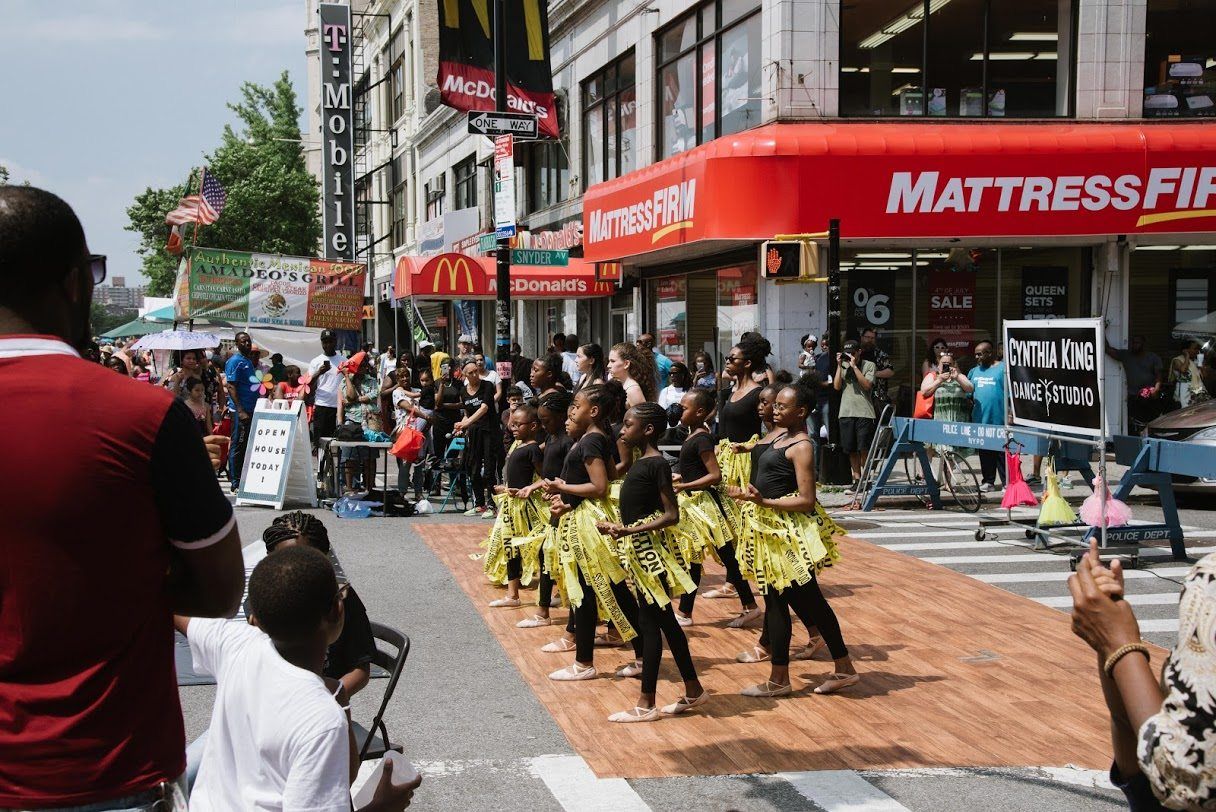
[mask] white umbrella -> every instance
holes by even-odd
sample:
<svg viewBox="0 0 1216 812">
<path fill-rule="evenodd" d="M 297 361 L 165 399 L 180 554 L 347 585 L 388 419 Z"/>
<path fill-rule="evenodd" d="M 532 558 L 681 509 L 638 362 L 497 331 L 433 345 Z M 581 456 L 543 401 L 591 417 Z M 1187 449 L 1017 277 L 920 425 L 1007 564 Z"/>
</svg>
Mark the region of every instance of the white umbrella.
<svg viewBox="0 0 1216 812">
<path fill-rule="evenodd" d="M 207 349 L 219 346 L 221 342 L 220 337 L 212 333 L 181 330 L 167 330 L 162 332 L 149 334 L 139 339 L 132 348 L 138 350 L 176 350 Z"/>
</svg>

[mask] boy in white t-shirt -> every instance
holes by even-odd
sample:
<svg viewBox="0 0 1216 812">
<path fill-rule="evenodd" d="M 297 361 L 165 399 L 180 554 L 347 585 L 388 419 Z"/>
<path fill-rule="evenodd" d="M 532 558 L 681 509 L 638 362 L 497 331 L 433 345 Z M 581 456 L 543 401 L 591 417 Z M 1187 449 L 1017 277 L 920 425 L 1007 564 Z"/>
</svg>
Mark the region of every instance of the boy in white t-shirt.
<svg viewBox="0 0 1216 812">
<path fill-rule="evenodd" d="M 309 547 L 291 547 L 266 558 L 256 566 L 249 580 L 249 622 L 175 617 L 175 625 L 190 641 L 195 670 L 216 676 L 217 690 L 207 744 L 190 800 L 191 812 L 253 808 L 264 810 L 308 809 L 314 812 L 350 812 L 349 785 L 358 767 L 346 698 L 339 682 L 330 687 L 321 675 L 328 647 L 343 630 L 345 586 L 339 587 L 332 565 L 325 555 Z M 374 812 L 405 809 L 418 782 L 399 788 L 382 779 L 371 804 L 362 808 Z"/>
</svg>

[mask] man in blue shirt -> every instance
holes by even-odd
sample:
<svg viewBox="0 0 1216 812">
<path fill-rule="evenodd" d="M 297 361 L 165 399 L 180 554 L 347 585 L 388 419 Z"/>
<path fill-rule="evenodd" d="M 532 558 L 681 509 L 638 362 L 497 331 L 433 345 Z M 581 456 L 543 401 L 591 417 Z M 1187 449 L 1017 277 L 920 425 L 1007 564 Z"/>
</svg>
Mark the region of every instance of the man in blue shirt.
<svg viewBox="0 0 1216 812">
<path fill-rule="evenodd" d="M 968 372 L 968 379 L 974 384 L 972 422 L 990 425 L 1005 425 L 1005 373 L 1004 364 L 995 362 L 992 342 L 985 340 L 977 344 L 974 351 L 978 364 Z M 982 479 L 981 491 L 988 492 L 992 490 L 998 473 L 1004 486 L 1005 479 L 1001 451 L 979 450 Z"/>
<path fill-rule="evenodd" d="M 231 490 L 237 492 L 244 463 L 252 413 L 259 397 L 258 393 L 251 389 L 251 378 L 256 370 L 252 360 L 252 340 L 248 333 L 240 332 L 235 337 L 236 351 L 227 361 L 224 372 L 229 399 L 228 406 L 233 415 L 231 439 L 228 462 L 228 471 Z"/>
<path fill-rule="evenodd" d="M 655 360 L 658 376 L 658 387 L 659 391 L 667 387 L 670 373 L 673 362 L 655 348 L 655 340 L 653 334 L 645 333 L 638 337 L 636 344 L 643 351 L 652 353 Z"/>
</svg>

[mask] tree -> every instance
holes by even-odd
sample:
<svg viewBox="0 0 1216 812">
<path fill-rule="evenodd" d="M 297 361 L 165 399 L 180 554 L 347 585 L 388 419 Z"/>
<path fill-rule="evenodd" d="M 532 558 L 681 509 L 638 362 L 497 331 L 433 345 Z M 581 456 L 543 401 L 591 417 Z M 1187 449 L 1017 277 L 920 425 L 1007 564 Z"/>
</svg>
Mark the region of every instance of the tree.
<svg viewBox="0 0 1216 812">
<path fill-rule="evenodd" d="M 91 322 L 93 334 L 100 335 L 137 318 L 137 310 L 111 312 L 98 302 L 94 301 L 91 306 Z"/>
<path fill-rule="evenodd" d="M 10 175 L 8 169 L 4 166 L 0 164 L 0 185 L 7 185 Z"/>
<path fill-rule="evenodd" d="M 225 125 L 218 148 L 206 158 L 208 169 L 223 185 L 228 195 L 223 214 L 214 224 L 198 228 L 197 245 L 214 248 L 305 256 L 315 255 L 322 233 L 318 205 L 318 189 L 315 178 L 307 171 L 298 123 L 300 112 L 294 90 L 285 71 L 270 88 L 247 82 L 241 86 L 241 101 L 228 105 L 238 119 L 238 129 Z M 197 193 L 199 176 L 194 172 L 179 185 L 161 189 L 146 188 L 128 209 L 130 222 L 126 229 L 141 234 L 139 253 L 143 262 L 142 272 L 148 279 L 147 296 L 165 296 L 171 292 L 179 260 L 163 249 L 169 234 L 164 218 L 186 194 Z M 194 242 L 194 225 L 181 226 L 184 242 Z"/>
</svg>

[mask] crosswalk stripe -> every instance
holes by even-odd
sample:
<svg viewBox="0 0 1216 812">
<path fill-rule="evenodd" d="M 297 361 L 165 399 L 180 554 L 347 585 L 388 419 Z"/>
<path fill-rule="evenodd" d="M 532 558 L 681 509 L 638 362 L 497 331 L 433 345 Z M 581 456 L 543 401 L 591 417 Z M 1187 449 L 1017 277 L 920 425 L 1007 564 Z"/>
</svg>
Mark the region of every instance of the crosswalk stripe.
<svg viewBox="0 0 1216 812">
<path fill-rule="evenodd" d="M 1150 619 L 1140 620 L 1138 623 L 1140 631 L 1145 632 L 1171 632 L 1176 633 L 1179 628 L 1179 618 L 1173 618 L 1171 619 Z"/>
<path fill-rule="evenodd" d="M 557 802 L 568 812 L 650 812 L 650 808 L 633 789 L 626 779 L 598 779 L 582 757 L 575 755 L 547 755 L 532 758 L 529 763 L 530 770 L 543 781 Z"/>
<path fill-rule="evenodd" d="M 947 537 L 973 537 L 976 527 L 971 529 L 943 530 L 913 531 L 909 532 L 899 528 L 892 528 L 883 530 L 851 531 L 847 533 L 849 537 L 867 540 L 885 538 Z"/>
<path fill-rule="evenodd" d="M 878 545 L 888 550 L 904 552 L 921 550 L 928 551 L 956 549 L 987 549 L 1021 547 L 1029 548 L 1029 541 L 1025 545 L 1005 543 L 996 541 L 985 541 L 979 542 L 972 540 L 970 541 L 940 542 L 932 542 L 928 541 L 904 544 L 900 543 Z M 900 534 L 900 538 L 916 534 Z"/>
<path fill-rule="evenodd" d="M 944 565 L 1021 563 L 1027 562 L 1064 561 L 1062 556 L 1049 553 L 1022 553 L 1007 555 L 969 555 L 947 556 L 918 556 L 921 560 L 935 564 Z"/>
<path fill-rule="evenodd" d="M 910 812 L 907 808 L 884 793 L 856 772 L 849 770 L 837 771 L 810 771 L 777 773 L 778 777 L 788 782 L 806 799 L 827 812 Z"/>
<path fill-rule="evenodd" d="M 1124 600 L 1131 605 L 1138 606 L 1176 605 L 1179 601 L 1179 592 L 1164 593 L 1125 594 Z M 1037 597 L 1032 599 L 1043 605 L 1055 608 L 1064 608 L 1071 609 L 1073 602 L 1071 595 L 1063 596 Z"/>
<path fill-rule="evenodd" d="M 1066 581 L 1072 572 L 1065 570 L 1063 571 L 1007 573 L 987 574 L 978 574 L 967 576 L 985 583 L 994 584 Z M 1190 572 L 1190 567 L 1155 568 L 1152 572 L 1140 570 L 1124 570 L 1124 579 L 1146 579 L 1153 578 L 1155 574 L 1163 577 L 1180 578 Z"/>
</svg>

